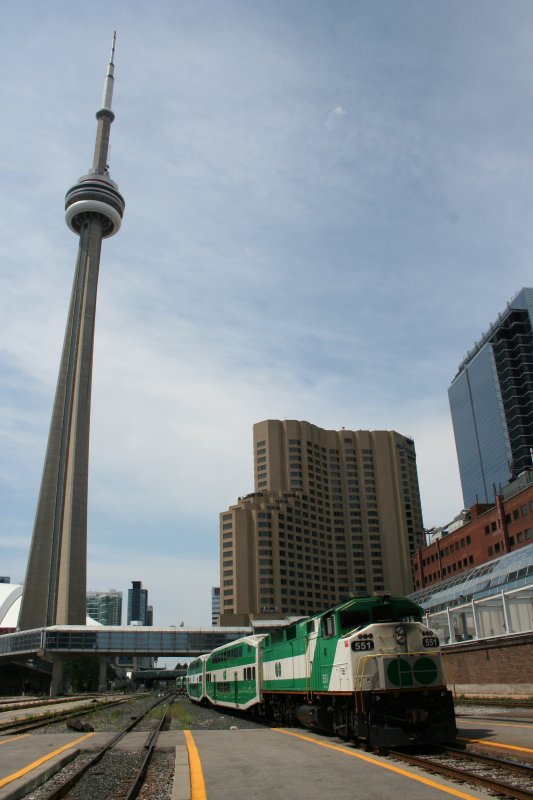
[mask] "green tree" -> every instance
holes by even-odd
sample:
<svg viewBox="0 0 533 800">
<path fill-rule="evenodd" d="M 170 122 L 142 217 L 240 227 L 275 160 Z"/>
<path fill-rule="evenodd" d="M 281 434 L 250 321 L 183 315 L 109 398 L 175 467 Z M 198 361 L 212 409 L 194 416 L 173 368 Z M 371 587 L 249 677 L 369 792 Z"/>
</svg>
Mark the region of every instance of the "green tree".
<svg viewBox="0 0 533 800">
<path fill-rule="evenodd" d="M 98 690 L 99 676 L 99 663 L 98 656 L 92 655 L 81 655 L 70 659 L 66 662 L 65 669 L 65 673 L 72 690 L 79 693 L 94 692 Z"/>
</svg>

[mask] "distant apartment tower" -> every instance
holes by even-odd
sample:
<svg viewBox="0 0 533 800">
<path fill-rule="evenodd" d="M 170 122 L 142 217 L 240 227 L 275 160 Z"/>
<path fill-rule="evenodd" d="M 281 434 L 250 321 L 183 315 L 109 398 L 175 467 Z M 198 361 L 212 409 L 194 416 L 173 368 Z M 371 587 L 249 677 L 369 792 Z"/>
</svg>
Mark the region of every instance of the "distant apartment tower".
<svg viewBox="0 0 533 800">
<path fill-rule="evenodd" d="M 212 587 L 211 592 L 212 626 L 217 625 L 221 609 L 220 602 L 220 587 Z"/>
<path fill-rule="evenodd" d="M 122 623 L 122 602 L 123 596 L 122 592 L 111 588 L 109 591 L 91 591 L 87 592 L 86 605 L 86 610 L 87 616 L 103 625 L 109 625 L 120 626 Z"/>
<path fill-rule="evenodd" d="M 500 487 L 532 465 L 533 431 L 533 288 L 524 288 L 519 291 L 462 362 L 449 389 L 449 398 L 465 508 L 469 508 L 478 503 L 493 503 Z"/>
<path fill-rule="evenodd" d="M 255 490 L 220 515 L 221 625 L 246 624 L 250 618 L 273 618 L 317 612 L 350 596 L 386 592 L 402 594 L 412 591 L 410 556 L 424 543 L 423 527 L 414 444 L 411 439 L 393 431 L 324 430 L 307 422 L 268 420 L 253 425 Z"/>
<path fill-rule="evenodd" d="M 148 605 L 148 591 L 142 588 L 142 581 L 132 581 L 132 588 L 128 590 L 128 599 L 127 624 L 137 623 L 144 626 L 153 624 L 153 611 L 152 607 Z"/>
</svg>

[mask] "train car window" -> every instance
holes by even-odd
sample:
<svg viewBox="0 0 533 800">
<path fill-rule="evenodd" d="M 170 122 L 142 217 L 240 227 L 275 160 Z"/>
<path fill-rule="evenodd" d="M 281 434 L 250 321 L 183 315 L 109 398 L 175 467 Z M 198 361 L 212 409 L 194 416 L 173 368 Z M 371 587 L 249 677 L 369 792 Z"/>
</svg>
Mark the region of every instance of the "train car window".
<svg viewBox="0 0 533 800">
<path fill-rule="evenodd" d="M 292 640 L 296 638 L 296 628 L 294 625 L 293 627 L 287 628 L 286 631 L 286 639 L 287 641 Z"/>
<path fill-rule="evenodd" d="M 315 622 L 316 621 L 312 620 L 306 623 L 306 633 L 309 634 L 313 633 L 315 629 Z"/>
</svg>

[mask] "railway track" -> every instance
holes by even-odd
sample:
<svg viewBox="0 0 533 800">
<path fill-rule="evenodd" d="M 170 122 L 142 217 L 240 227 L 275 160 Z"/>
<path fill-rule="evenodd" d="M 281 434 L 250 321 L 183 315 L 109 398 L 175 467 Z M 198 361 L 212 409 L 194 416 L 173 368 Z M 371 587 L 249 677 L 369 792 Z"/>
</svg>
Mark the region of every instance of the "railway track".
<svg viewBox="0 0 533 800">
<path fill-rule="evenodd" d="M 168 726 L 168 715 L 175 696 L 171 695 L 159 699 L 132 720 L 106 744 L 93 754 L 84 754 L 58 773 L 46 786 L 46 800 L 57 800 L 70 797 L 95 797 L 112 796 L 121 800 L 135 800 L 143 785 L 154 754 L 159 733 Z M 161 718 L 153 729 L 148 732 L 144 744 L 140 744 L 135 752 L 112 753 L 117 745 L 128 733 L 132 732 L 156 706 L 167 703 Z M 112 791 L 112 795 L 108 795 L 108 791 Z"/>
<path fill-rule="evenodd" d="M 53 711 L 35 716 L 29 719 L 11 720 L 0 724 L 0 736 L 6 736 L 14 734 L 19 734 L 30 731 L 49 725 L 79 717 L 87 717 L 94 713 L 103 709 L 108 709 L 128 702 L 131 698 L 125 697 L 117 700 L 99 702 L 95 700 L 91 701 L 91 704 L 80 708 L 80 707 L 62 712 L 55 712 Z M 49 707 L 50 704 L 43 704 L 43 707 Z"/>
<path fill-rule="evenodd" d="M 445 747 L 424 756 L 414 755 L 401 751 L 388 750 L 386 754 L 396 760 L 466 783 L 487 789 L 500 796 L 508 797 L 514 800 L 533 800 L 533 768 L 529 765 L 488 756 L 453 747 Z"/>
</svg>

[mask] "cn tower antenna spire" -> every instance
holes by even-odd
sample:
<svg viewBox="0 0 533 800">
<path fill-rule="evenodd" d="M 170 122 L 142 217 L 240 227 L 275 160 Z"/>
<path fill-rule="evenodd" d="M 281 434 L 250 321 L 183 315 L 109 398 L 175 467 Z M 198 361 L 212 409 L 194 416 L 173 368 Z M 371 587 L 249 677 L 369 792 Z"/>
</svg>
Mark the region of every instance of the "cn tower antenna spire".
<svg viewBox="0 0 533 800">
<path fill-rule="evenodd" d="M 111 53 L 107 71 L 104 83 L 104 87 L 102 99 L 102 108 L 111 110 L 114 79 L 114 56 L 116 40 L 116 31 L 114 31 L 112 41 Z"/>
<path fill-rule="evenodd" d="M 110 127 L 114 119 L 114 114 L 111 108 L 114 83 L 114 56 L 116 40 L 116 30 L 113 34 L 110 58 L 105 77 L 101 108 L 97 111 L 96 116 L 98 124 L 93 163 L 93 172 L 103 175 L 107 174 L 108 168 L 107 162 L 109 145 Z"/>
</svg>

